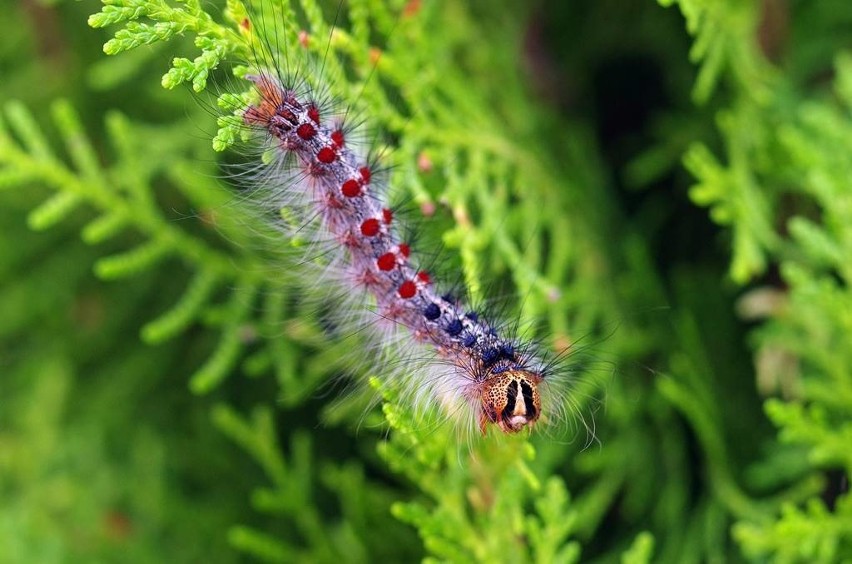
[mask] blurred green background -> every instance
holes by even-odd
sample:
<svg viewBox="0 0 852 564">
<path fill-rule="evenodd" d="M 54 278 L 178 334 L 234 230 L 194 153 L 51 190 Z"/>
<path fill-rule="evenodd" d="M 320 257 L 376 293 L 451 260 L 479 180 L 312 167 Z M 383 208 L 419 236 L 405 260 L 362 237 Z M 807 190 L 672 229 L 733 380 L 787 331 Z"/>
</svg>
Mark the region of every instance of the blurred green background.
<svg viewBox="0 0 852 564">
<path fill-rule="evenodd" d="M 175 56 L 186 57 L 189 81 L 210 69 L 217 94 L 246 88 L 225 74 L 240 56 L 240 39 L 219 3 L 120 0 L 98 30 L 86 25 L 99 3 L 26 1 L 0 4 L 0 226 L 0 562 L 440 562 L 852 562 L 852 151 L 852 3 L 844 0 L 754 0 L 397 2 L 294 3 L 293 18 L 315 38 L 327 38 L 333 22 L 341 32 L 327 52 L 345 70 L 328 90 L 386 134 L 391 181 L 398 198 L 436 213 L 417 220 L 424 240 L 439 239 L 475 298 L 494 285 L 508 296 L 507 317 L 520 319 L 551 351 L 573 345 L 567 431 L 468 440 L 412 411 L 393 382 L 379 384 L 382 408 L 322 385 L 343 375 L 357 381 L 381 374 L 381 366 L 353 370 L 339 359 L 349 346 L 330 335 L 303 280 L 291 279 L 276 252 L 261 244 L 231 201 L 220 163 L 240 158 L 214 152 L 215 96 L 160 85 Z M 108 57 L 101 48 L 132 17 L 161 27 L 127 28 L 119 55 Z M 323 57 L 325 39 L 311 46 Z"/>
</svg>

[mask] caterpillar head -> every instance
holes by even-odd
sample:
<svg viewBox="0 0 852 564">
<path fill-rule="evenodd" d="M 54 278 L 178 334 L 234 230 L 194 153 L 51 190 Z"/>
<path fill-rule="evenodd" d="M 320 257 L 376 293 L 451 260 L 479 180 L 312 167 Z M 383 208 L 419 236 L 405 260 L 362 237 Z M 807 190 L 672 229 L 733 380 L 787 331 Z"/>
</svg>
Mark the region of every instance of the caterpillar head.
<svg viewBox="0 0 852 564">
<path fill-rule="evenodd" d="M 493 375 L 483 383 L 480 393 L 480 407 L 479 420 L 480 428 L 484 435 L 488 423 L 496 423 L 504 433 L 515 433 L 527 426 L 532 426 L 539 418 L 541 411 L 541 401 L 537 385 L 543 380 L 539 374 L 525 370 L 507 370 Z"/>
</svg>

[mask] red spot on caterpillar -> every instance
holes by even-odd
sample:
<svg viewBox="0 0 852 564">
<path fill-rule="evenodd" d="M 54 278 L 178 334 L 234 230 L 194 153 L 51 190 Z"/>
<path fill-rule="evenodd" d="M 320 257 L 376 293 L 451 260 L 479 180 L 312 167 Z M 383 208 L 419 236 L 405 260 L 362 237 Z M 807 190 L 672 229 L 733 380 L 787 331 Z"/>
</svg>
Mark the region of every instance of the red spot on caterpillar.
<svg viewBox="0 0 852 564">
<path fill-rule="evenodd" d="M 359 173 L 361 177 L 363 183 L 366 184 L 370 182 L 371 178 L 371 172 L 369 168 L 367 167 L 362 167 L 359 169 Z"/>
<path fill-rule="evenodd" d="M 251 24 L 249 19 L 248 18 L 244 18 L 240 24 L 240 26 L 243 30 L 248 31 L 251 29 Z"/>
<path fill-rule="evenodd" d="M 391 224 L 393 217 L 393 211 L 387 208 L 383 208 L 382 213 L 384 223 L 388 225 Z"/>
<path fill-rule="evenodd" d="M 319 124 L 320 122 L 320 116 L 318 108 L 312 104 L 308 110 L 308 116 L 314 123 Z"/>
<path fill-rule="evenodd" d="M 429 272 L 421 271 L 417 273 L 417 277 L 418 279 L 421 283 L 426 285 L 431 284 L 431 280 L 430 275 L 427 273 Z"/>
<path fill-rule="evenodd" d="M 317 159 L 321 162 L 325 164 L 329 164 L 334 162 L 336 158 L 336 153 L 334 149 L 330 147 L 323 147 L 317 154 Z"/>
<path fill-rule="evenodd" d="M 396 256 L 392 253 L 385 253 L 378 258 L 376 262 L 379 269 L 383 271 L 389 271 L 395 268 L 396 264 Z"/>
<path fill-rule="evenodd" d="M 410 247 L 408 244 L 402 243 L 398 245 L 400 254 L 407 259 L 410 255 Z"/>
<path fill-rule="evenodd" d="M 316 129 L 311 125 L 307 123 L 303 123 L 297 128 L 296 132 L 299 137 L 304 140 L 309 140 L 313 138 L 316 134 Z"/>
<path fill-rule="evenodd" d="M 307 49 L 310 44 L 310 36 L 308 32 L 304 30 L 300 30 L 298 34 L 298 39 L 299 43 L 303 48 Z"/>
<path fill-rule="evenodd" d="M 338 148 L 344 146 L 344 133 L 340 130 L 335 130 L 331 135 L 332 142 Z"/>
<path fill-rule="evenodd" d="M 379 221 L 373 217 L 362 222 L 360 229 L 362 234 L 368 237 L 372 237 L 378 234 L 380 227 Z"/>
<path fill-rule="evenodd" d="M 341 190 L 344 196 L 351 198 L 359 196 L 361 193 L 361 185 L 355 180 L 351 179 L 344 182 L 341 188 Z"/>
<path fill-rule="evenodd" d="M 401 298 L 406 299 L 412 298 L 417 293 L 417 289 L 416 285 L 413 281 L 407 280 L 400 285 L 398 289 L 398 293 Z"/>
</svg>

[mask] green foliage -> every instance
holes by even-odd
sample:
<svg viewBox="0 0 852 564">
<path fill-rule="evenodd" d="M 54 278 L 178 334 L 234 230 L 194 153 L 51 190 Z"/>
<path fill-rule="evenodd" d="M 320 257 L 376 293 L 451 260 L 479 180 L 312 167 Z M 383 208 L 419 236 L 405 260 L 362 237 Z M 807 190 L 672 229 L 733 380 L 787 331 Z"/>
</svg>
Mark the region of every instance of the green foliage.
<svg viewBox="0 0 852 564">
<path fill-rule="evenodd" d="M 730 102 L 717 118 L 726 154 L 725 161 L 717 160 L 706 146 L 698 143 L 688 152 L 684 163 L 699 181 L 690 194 L 697 204 L 711 206 L 711 218 L 731 228 L 733 252 L 731 277 L 740 284 L 756 281 L 776 288 L 772 294 L 751 292 L 752 298 L 744 302 L 752 316 L 766 319 L 754 336 L 758 376 L 767 393 L 785 392 L 787 402 L 772 398 L 765 405 L 768 416 L 778 428 L 781 442 L 800 446 L 810 471 L 837 470 L 847 485 L 852 472 L 852 347 L 848 346 L 852 318 L 852 211 L 849 179 L 852 172 L 852 96 L 848 86 L 852 77 L 852 57 L 844 51 L 835 56 L 833 94 L 828 84 L 813 81 L 812 76 L 832 63 L 828 57 L 814 63 L 806 77 L 767 66 L 755 43 L 750 52 L 741 54 L 740 64 L 758 70 L 746 77 L 732 71 Z M 816 491 L 800 506 L 786 502 L 770 520 L 742 516 L 733 533 L 749 556 L 770 557 L 780 562 L 837 562 L 852 559 L 852 515 L 849 511 L 850 497 L 847 486 L 832 496 L 832 510 Z M 816 7 L 808 7 L 800 17 L 818 23 L 822 18 L 850 22 L 850 10 L 829 14 Z M 784 66 L 793 71 L 803 53 L 791 48 Z M 780 280 L 758 279 L 770 265 L 780 273 Z M 805 32 L 791 19 L 791 37 Z M 711 34 L 712 23 L 703 23 L 702 29 Z M 682 2 L 685 14 L 691 3 Z"/>
<path fill-rule="evenodd" d="M 209 73 L 217 67 L 224 58 L 231 54 L 238 40 L 234 37 L 235 33 L 215 23 L 210 15 L 202 9 L 200 1 L 189 1 L 173 6 L 164 1 L 135 0 L 131 1 L 105 2 L 102 11 L 89 17 L 88 24 L 96 29 L 119 23 L 125 24 L 103 48 L 104 54 L 115 55 L 145 45 L 168 40 L 185 33 L 196 34 L 195 45 L 202 53 L 192 61 L 183 57 L 173 59 L 172 68 L 162 79 L 162 86 L 170 89 L 189 81 L 196 92 L 202 91 L 206 86 Z M 140 19 L 149 20 L 143 23 Z"/>
<path fill-rule="evenodd" d="M 852 559 L 852 448 L 852 260 L 852 55 L 846 52 L 852 10 L 846 2 L 674 0 L 685 19 L 650 3 L 544 3 L 537 20 L 521 4 L 352 0 L 341 6 L 313 0 L 211 3 L 158 0 L 107 0 L 100 9 L 74 2 L 29 12 L 8 7 L 24 24 L 0 40 L 0 61 L 7 62 L 0 116 L 0 370 L 0 561 L 238 561 L 242 556 L 269 562 L 486 561 L 539 562 L 694 562 L 717 561 L 837 562 Z M 297 278 L 286 243 L 235 203 L 212 153 L 241 145 L 240 110 L 252 96 L 244 75 L 268 63 L 262 47 L 272 44 L 298 63 L 309 81 L 387 136 L 379 154 L 398 198 L 434 212 L 419 225 L 424 242 L 440 241 L 476 301 L 498 292 L 510 295 L 509 315 L 555 350 L 570 346 L 571 383 L 563 425 L 527 436 L 462 437 L 435 412 L 415 413 L 379 365 L 355 373 L 344 360 L 353 341 L 339 342 L 320 324 L 311 282 Z M 647 94 L 635 53 L 661 67 L 667 102 L 623 135 L 611 132 L 624 103 Z M 362 393 L 332 402 L 318 387 L 342 376 L 370 382 L 382 406 L 371 409 Z M 617 91 L 618 105 L 606 106 L 606 92 Z M 721 229 L 712 232 L 701 207 Z"/>
</svg>

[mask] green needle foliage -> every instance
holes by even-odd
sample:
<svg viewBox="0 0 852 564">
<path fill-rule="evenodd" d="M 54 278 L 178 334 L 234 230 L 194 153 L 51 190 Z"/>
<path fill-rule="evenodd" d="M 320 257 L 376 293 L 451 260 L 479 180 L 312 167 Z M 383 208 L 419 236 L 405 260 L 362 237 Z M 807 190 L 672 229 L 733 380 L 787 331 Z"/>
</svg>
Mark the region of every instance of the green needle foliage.
<svg viewBox="0 0 852 564">
<path fill-rule="evenodd" d="M 1 6 L 18 21 L 0 41 L 4 76 L 0 94 L 0 430 L 0 562 L 130 561 L 405 562 L 852 562 L 852 192 L 852 4 L 844 1 L 672 0 L 658 2 L 466 2 L 265 0 L 253 4 L 166 0 L 104 0 L 100 7 L 89 2 Z M 269 44 L 286 56 L 278 61 L 364 122 L 397 201 L 412 204 L 421 249 L 435 245 L 475 302 L 506 302 L 506 316 L 554 351 L 569 350 L 570 381 L 564 422 L 531 435 L 468 437 L 443 422 L 439 410 L 418 414 L 380 365 L 348 363 L 359 337 L 342 338 L 324 321 L 313 282 L 299 276 L 299 239 L 285 240 L 243 205 L 221 166 L 244 158 L 240 111 L 253 96 L 244 75 L 268 63 Z"/>
</svg>

